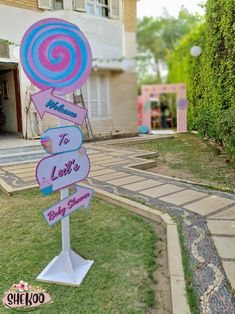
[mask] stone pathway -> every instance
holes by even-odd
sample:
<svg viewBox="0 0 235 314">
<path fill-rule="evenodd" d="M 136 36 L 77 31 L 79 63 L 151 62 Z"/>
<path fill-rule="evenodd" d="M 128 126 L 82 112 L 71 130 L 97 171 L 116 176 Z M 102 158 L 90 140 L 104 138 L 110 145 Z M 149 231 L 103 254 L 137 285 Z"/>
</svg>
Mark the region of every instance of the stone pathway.
<svg viewBox="0 0 235 314">
<path fill-rule="evenodd" d="M 145 203 L 150 206 L 159 208 L 182 220 L 183 231 L 187 248 L 190 256 L 190 263 L 193 274 L 193 283 L 199 300 L 202 313 L 235 313 L 235 302 L 232 289 L 235 289 L 235 195 L 207 189 L 193 184 L 187 183 L 171 178 L 146 172 L 144 169 L 152 167 L 153 161 L 142 157 L 150 157 L 155 154 L 134 150 L 128 150 L 111 146 L 106 142 L 94 144 L 86 144 L 87 148 L 94 151 L 90 156 L 91 164 L 91 171 L 87 183 L 109 192 L 128 197 Z M 0 167 L 0 183 L 5 190 L 12 191 L 36 186 L 34 175 L 36 163 L 26 163 Z"/>
</svg>

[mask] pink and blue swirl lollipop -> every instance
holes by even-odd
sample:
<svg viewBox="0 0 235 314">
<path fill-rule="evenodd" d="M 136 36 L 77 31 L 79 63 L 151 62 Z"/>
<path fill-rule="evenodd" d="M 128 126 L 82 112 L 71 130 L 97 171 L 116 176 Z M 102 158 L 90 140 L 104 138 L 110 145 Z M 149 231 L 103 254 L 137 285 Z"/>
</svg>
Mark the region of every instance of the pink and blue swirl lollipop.
<svg viewBox="0 0 235 314">
<path fill-rule="evenodd" d="M 79 88 L 85 83 L 89 76 L 92 66 L 92 55 L 90 46 L 85 36 L 76 25 L 61 19 L 53 18 L 48 18 L 35 23 L 27 30 L 22 39 L 20 53 L 21 62 L 24 70 L 27 76 L 33 84 L 42 90 L 47 88 L 54 87 L 54 93 L 60 95 L 68 94 Z"/>
</svg>

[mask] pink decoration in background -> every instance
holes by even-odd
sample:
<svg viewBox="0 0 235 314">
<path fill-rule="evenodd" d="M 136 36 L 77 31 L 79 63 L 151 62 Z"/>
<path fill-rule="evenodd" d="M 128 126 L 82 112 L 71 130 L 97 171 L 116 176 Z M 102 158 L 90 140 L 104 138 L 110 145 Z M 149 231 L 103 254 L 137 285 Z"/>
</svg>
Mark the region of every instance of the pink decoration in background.
<svg viewBox="0 0 235 314">
<path fill-rule="evenodd" d="M 150 100 L 153 89 L 154 89 L 159 99 L 161 94 L 168 93 L 175 93 L 177 97 L 177 133 L 183 132 L 187 132 L 187 105 L 186 84 L 159 84 L 157 85 L 143 85 L 141 89 L 141 96 L 139 96 L 139 103 L 141 103 L 141 107 L 138 105 L 139 110 L 142 108 L 142 114 L 139 112 L 138 115 L 140 119 L 138 121 L 138 126 L 143 125 L 148 127 L 151 132 L 151 115 Z M 180 99 L 180 107 L 178 105 Z"/>
<path fill-rule="evenodd" d="M 94 193 L 94 190 L 88 188 L 75 185 L 76 191 L 76 192 L 64 199 L 55 204 L 51 207 L 43 211 L 43 215 L 45 218 L 49 226 L 50 226 L 58 222 L 65 217 L 73 213 L 74 211 L 83 206 L 87 209 L 89 206 L 89 204 Z"/>
</svg>

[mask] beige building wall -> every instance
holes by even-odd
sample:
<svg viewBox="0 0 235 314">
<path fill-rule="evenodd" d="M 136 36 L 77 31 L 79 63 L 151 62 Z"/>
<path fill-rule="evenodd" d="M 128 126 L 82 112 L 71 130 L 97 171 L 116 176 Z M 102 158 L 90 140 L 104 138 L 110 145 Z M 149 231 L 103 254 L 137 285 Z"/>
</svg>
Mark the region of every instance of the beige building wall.
<svg viewBox="0 0 235 314">
<path fill-rule="evenodd" d="M 137 133 L 137 86 L 136 73 L 120 72 L 122 73 L 114 73 L 110 82 L 110 92 L 111 110 L 111 114 L 113 121 L 113 135 L 126 133 L 130 134 Z"/>
<path fill-rule="evenodd" d="M 137 0 L 123 0 L 124 2 L 123 13 L 124 11 L 124 25 L 125 31 L 132 32 L 136 33 L 137 21 Z"/>
<path fill-rule="evenodd" d="M 115 71 L 111 67 L 107 71 L 109 78 L 109 90 L 110 110 L 111 116 L 107 119 L 91 121 L 93 131 L 97 137 L 101 136 L 108 137 L 117 135 L 132 134 L 137 133 L 137 81 L 135 72 L 125 72 L 120 69 Z M 136 54 L 136 0 L 123 0 L 122 15 L 123 35 L 122 39 L 124 43 L 118 54 L 119 56 L 123 50 L 122 56 L 128 58 L 134 58 Z M 41 12 L 45 12 L 45 11 L 38 8 L 38 0 L 0 0 L 0 4 L 1 4 L 18 8 L 31 10 L 33 14 L 37 15 Z M 44 130 L 48 128 L 57 126 L 57 118 L 49 115 L 45 114 L 42 124 Z M 105 19 L 107 23 L 110 22 L 110 26 L 114 27 L 119 21 Z M 106 51 L 110 51 L 110 58 L 114 57 L 112 51 L 105 49 L 104 53 L 102 53 L 102 56 L 108 57 Z M 89 16 L 85 13 L 81 13 L 81 17 Z M 58 11 L 54 13 L 59 15 L 61 11 Z M 45 14 L 54 14 L 49 11 Z M 71 14 L 78 14 L 76 11 Z M 120 37 L 121 35 L 121 26 L 120 28 Z M 42 18 L 46 18 L 43 14 Z M 34 14 L 32 11 L 37 11 Z M 96 47 L 93 48 L 97 51 Z M 62 15 L 61 18 L 65 18 Z M 121 47 L 120 44 L 117 46 Z"/>
<path fill-rule="evenodd" d="M 109 85 L 110 89 L 109 91 L 110 109 L 111 117 L 106 119 L 98 120 L 90 120 L 93 132 L 96 137 L 102 137 L 109 138 L 113 136 L 133 135 L 137 133 L 137 86 L 136 73 L 118 72 L 111 72 L 109 79 Z M 46 130 L 47 128 L 56 127 L 59 119 L 48 114 L 45 114 L 43 120 L 43 130 Z M 86 135 L 85 122 L 83 128 Z"/>
<path fill-rule="evenodd" d="M 38 1 L 36 0 L 0 0 L 0 4 L 12 6 L 20 8 L 32 10 L 37 11 L 41 11 L 38 7 Z"/>
</svg>

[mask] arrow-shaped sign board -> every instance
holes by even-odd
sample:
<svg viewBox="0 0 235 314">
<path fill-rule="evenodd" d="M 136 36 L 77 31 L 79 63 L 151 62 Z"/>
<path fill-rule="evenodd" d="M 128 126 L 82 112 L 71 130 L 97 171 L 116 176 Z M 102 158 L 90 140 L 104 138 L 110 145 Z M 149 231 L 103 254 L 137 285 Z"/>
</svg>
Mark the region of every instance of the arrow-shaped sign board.
<svg viewBox="0 0 235 314">
<path fill-rule="evenodd" d="M 87 113 L 87 110 L 83 107 L 75 105 L 59 97 L 53 95 L 53 88 L 49 88 L 49 89 L 36 93 L 31 96 L 31 98 L 37 110 L 39 115 L 42 119 L 45 112 L 79 125 L 82 125 L 84 120 Z"/>
<path fill-rule="evenodd" d="M 43 215 L 45 218 L 49 226 L 51 226 L 56 223 L 58 222 L 65 217 L 73 213 L 74 211 L 83 206 L 87 209 L 88 207 L 94 192 L 94 190 L 88 188 L 75 185 L 76 191 L 75 193 L 71 194 L 71 195 L 55 204 L 51 207 L 43 211 Z"/>
<path fill-rule="evenodd" d="M 86 179 L 89 173 L 90 169 L 90 162 L 85 150 L 86 149 L 82 148 L 78 151 L 68 152 L 66 153 L 54 155 L 45 158 L 39 161 L 36 170 L 36 177 L 37 181 L 40 186 L 40 190 L 44 195 L 48 195 L 55 191 L 62 189 L 68 186 L 76 183 Z"/>
</svg>

